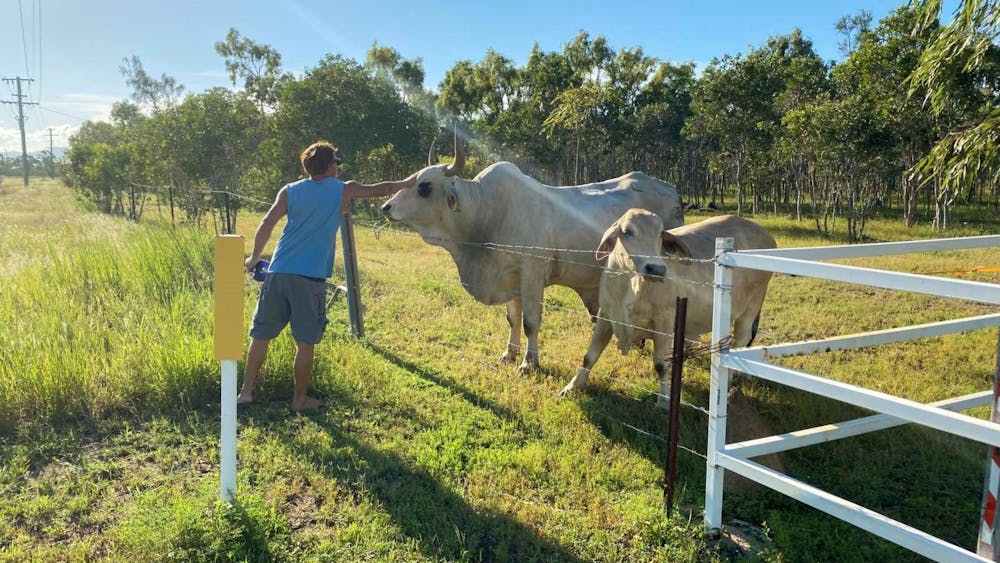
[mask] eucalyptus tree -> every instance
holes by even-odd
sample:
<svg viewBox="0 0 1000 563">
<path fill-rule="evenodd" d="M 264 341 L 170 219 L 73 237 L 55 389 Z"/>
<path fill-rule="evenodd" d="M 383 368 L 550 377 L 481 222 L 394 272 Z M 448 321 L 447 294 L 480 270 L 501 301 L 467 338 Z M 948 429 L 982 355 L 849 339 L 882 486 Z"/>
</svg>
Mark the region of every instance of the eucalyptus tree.
<svg viewBox="0 0 1000 563">
<path fill-rule="evenodd" d="M 967 189 L 970 202 L 976 185 L 991 186 L 995 199 L 1000 191 L 994 179 L 1000 168 L 1000 49 L 997 45 L 1000 38 L 1000 0 L 964 0 L 957 10 L 951 23 L 944 27 L 922 53 L 919 63 L 910 78 L 910 94 L 925 102 L 939 119 L 951 114 L 945 133 L 914 169 L 917 178 L 924 182 L 939 182 L 947 192 Z M 938 25 L 937 19 L 942 7 L 942 0 L 914 0 L 920 15 L 914 27 L 916 34 Z"/>
<path fill-rule="evenodd" d="M 691 113 L 691 91 L 696 81 L 693 63 L 674 64 L 667 62 L 658 62 L 655 70 L 636 97 L 635 121 L 632 133 L 638 159 L 637 168 L 647 171 L 676 185 L 687 195 L 693 193 L 697 182 L 694 177 L 696 154 L 696 146 L 685 139 L 682 134 L 683 125 Z"/>
<path fill-rule="evenodd" d="M 167 74 L 162 74 L 160 79 L 153 78 L 144 68 L 138 56 L 133 55 L 122 59 L 122 63 L 119 67 L 121 74 L 126 78 L 126 82 L 133 90 L 131 96 L 134 101 L 148 105 L 154 110 L 171 106 L 177 102 L 183 94 L 185 87 Z"/>
<path fill-rule="evenodd" d="M 888 152 L 881 156 L 896 163 L 884 179 L 887 198 L 891 198 L 893 185 L 900 185 L 900 200 L 905 224 L 908 228 L 915 222 L 917 197 L 917 184 L 907 172 L 927 153 L 937 135 L 934 115 L 922 107 L 918 97 L 908 95 L 907 78 L 915 69 L 921 53 L 937 32 L 934 26 L 925 26 L 918 35 L 912 33 L 918 17 L 917 10 L 903 6 L 879 21 L 876 27 L 861 34 L 854 52 L 834 69 L 834 79 L 844 96 L 857 96 L 872 105 L 880 120 L 890 132 L 891 145 L 884 147 Z"/>
<path fill-rule="evenodd" d="M 269 45 L 260 44 L 246 37 L 242 37 L 236 28 L 230 28 L 224 40 L 214 43 L 215 51 L 225 59 L 225 66 L 232 84 L 236 86 L 238 78 L 243 80 L 243 89 L 257 104 L 261 112 L 273 107 L 277 100 L 277 91 L 281 82 L 291 79 L 291 74 L 281 73 L 281 54 Z"/>
<path fill-rule="evenodd" d="M 422 59 L 418 58 L 411 60 L 405 58 L 396 49 L 386 46 L 381 46 L 375 41 L 366 55 L 365 68 L 372 72 L 375 77 L 392 85 L 403 100 L 418 108 L 432 118 L 435 114 L 434 108 L 435 96 L 424 88 L 425 72 Z"/>
<path fill-rule="evenodd" d="M 684 129 L 684 136 L 711 149 L 707 156 L 709 168 L 732 179 L 737 191 L 737 213 L 742 213 L 748 196 L 755 213 L 766 194 L 776 203 L 779 198 L 788 199 L 780 185 L 789 183 L 786 176 L 798 169 L 792 157 L 779 151 L 777 141 L 782 134 L 782 116 L 810 100 L 825 90 L 826 67 L 813 50 L 812 43 L 796 28 L 788 35 L 770 37 L 762 46 L 753 49 L 746 55 L 727 55 L 712 61 L 692 90 L 691 98 L 692 114 Z"/>
<path fill-rule="evenodd" d="M 145 135 L 149 141 L 145 149 L 158 157 L 157 170 L 171 180 L 176 194 L 189 219 L 198 221 L 206 210 L 212 210 L 217 230 L 226 233 L 234 232 L 237 212 L 245 201 L 238 196 L 248 196 L 242 188 L 244 173 L 254 162 L 260 140 L 260 116 L 256 103 L 245 95 L 222 88 L 214 88 L 203 93 L 190 95 L 180 104 L 165 110 L 154 112 Z M 234 193 L 236 197 L 230 196 L 224 192 Z"/>
<path fill-rule="evenodd" d="M 587 177 L 581 177 L 580 168 L 581 144 L 587 159 L 587 154 L 606 146 L 603 140 L 600 121 L 601 107 L 604 100 L 604 94 L 599 84 L 592 82 L 587 82 L 577 87 L 568 89 L 560 93 L 555 99 L 555 106 L 543 123 L 543 130 L 550 140 L 565 133 L 573 141 L 572 172 L 569 176 L 575 185 L 587 181 Z"/>
<path fill-rule="evenodd" d="M 745 57 L 725 55 L 720 59 L 713 59 L 692 91 L 692 116 L 685 125 L 686 136 L 694 140 L 718 146 L 718 152 L 710 156 L 710 165 L 731 174 L 737 190 L 737 214 L 743 214 L 748 186 L 752 191 L 752 204 L 756 211 L 757 197 L 753 177 L 770 148 L 773 132 L 778 120 L 772 101 L 781 90 L 781 81 L 771 60 L 758 50 Z"/>
<path fill-rule="evenodd" d="M 847 55 L 853 53 L 860 41 L 860 36 L 870 29 L 872 18 L 871 12 L 867 10 L 861 10 L 857 14 L 842 16 L 835 25 L 835 30 L 843 36 L 843 40 L 838 44 L 838 48 L 842 54 Z"/>
<path fill-rule="evenodd" d="M 546 121 L 557 106 L 557 100 L 560 94 L 580 82 L 574 75 L 568 59 L 559 52 L 545 52 L 535 43 L 524 67 L 519 71 L 518 90 L 512 102 L 510 111 L 501 118 L 506 136 L 504 141 L 511 150 L 506 157 L 520 165 L 525 171 L 550 183 L 561 184 L 574 180 L 574 176 L 566 173 L 567 168 L 578 169 L 564 165 L 563 156 L 568 153 L 567 147 L 574 145 L 578 152 L 579 139 L 574 140 L 558 137 L 546 137 L 543 133 Z"/>
</svg>

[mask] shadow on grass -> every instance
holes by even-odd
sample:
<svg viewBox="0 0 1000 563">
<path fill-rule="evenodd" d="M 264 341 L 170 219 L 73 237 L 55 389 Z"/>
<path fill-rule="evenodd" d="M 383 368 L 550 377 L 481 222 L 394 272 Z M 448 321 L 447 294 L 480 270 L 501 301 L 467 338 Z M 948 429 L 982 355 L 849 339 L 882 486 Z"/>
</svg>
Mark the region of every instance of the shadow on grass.
<svg viewBox="0 0 1000 563">
<path fill-rule="evenodd" d="M 596 428 L 609 440 L 625 445 L 658 467 L 665 467 L 668 449 L 669 413 L 656 407 L 653 395 L 641 400 L 626 396 L 599 383 L 588 387 L 584 393 L 576 396 L 582 411 Z M 703 504 L 705 469 L 704 455 L 707 431 L 707 420 L 705 415 L 695 409 L 682 405 L 679 412 L 678 476 L 675 499 L 678 505 L 691 504 L 699 506 Z M 686 400 L 699 405 L 707 402 L 707 391 L 695 386 L 685 387 Z"/>
<path fill-rule="evenodd" d="M 369 342 L 367 346 L 388 362 L 433 384 L 456 394 L 470 404 L 489 410 L 499 419 L 509 422 L 525 424 L 520 416 L 509 409 L 498 405 L 476 393 L 468 388 L 440 375 L 439 372 L 429 369 L 425 366 L 410 361 L 401 357 L 394 352 L 380 345 Z"/>
<path fill-rule="evenodd" d="M 422 553 L 431 558 L 453 561 L 583 561 L 558 543 L 541 537 L 537 531 L 498 511 L 473 508 L 459 495 L 431 475 L 392 453 L 380 450 L 364 443 L 342 429 L 321 413 L 309 416 L 340 448 L 320 454 L 299 440 L 290 426 L 274 420 L 261 411 L 248 415 L 264 429 L 277 435 L 295 455 L 311 461 L 317 472 L 334 481 L 352 486 L 355 495 L 369 499 L 390 515 L 395 525 L 408 537 L 414 539 Z M 328 397 L 328 401 L 353 401 L 348 397 Z"/>
</svg>

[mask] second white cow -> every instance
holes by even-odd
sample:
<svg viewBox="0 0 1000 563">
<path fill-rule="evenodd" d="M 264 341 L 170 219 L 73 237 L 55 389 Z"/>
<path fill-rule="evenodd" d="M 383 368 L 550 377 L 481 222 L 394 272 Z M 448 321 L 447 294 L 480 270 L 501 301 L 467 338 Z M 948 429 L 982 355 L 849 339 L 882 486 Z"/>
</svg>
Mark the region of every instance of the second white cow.
<svg viewBox="0 0 1000 563">
<path fill-rule="evenodd" d="M 776 248 L 775 240 L 767 231 L 752 221 L 733 215 L 715 217 L 666 231 L 658 215 L 642 209 L 630 209 L 606 231 L 596 253 L 598 261 L 608 257 L 607 267 L 602 275 L 599 297 L 599 311 L 582 367 L 562 391 L 563 395 L 585 387 L 590 371 L 614 334 L 624 355 L 637 339 L 652 339 L 654 369 L 660 381 L 661 395 L 656 402 L 663 407 L 669 390 L 667 374 L 677 297 L 687 297 L 686 338 L 695 339 L 700 335 L 711 331 L 713 295 L 714 264 L 709 260 L 714 257 L 716 237 L 733 238 L 736 250 Z M 731 316 L 734 326 L 733 346 L 747 346 L 755 336 L 771 273 L 737 268 L 733 275 L 732 306 Z"/>
</svg>

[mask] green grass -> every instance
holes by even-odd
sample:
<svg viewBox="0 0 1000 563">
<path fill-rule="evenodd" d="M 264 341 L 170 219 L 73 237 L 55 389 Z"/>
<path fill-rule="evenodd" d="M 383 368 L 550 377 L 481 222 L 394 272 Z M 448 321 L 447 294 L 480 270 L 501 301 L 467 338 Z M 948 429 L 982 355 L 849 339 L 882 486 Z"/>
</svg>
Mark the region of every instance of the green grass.
<svg viewBox="0 0 1000 563">
<path fill-rule="evenodd" d="M 5 182 L 0 197 L 0 488 L 0 560 L 366 561 L 706 561 L 724 557 L 701 534 L 705 460 L 688 452 L 680 453 L 679 507 L 669 519 L 662 514 L 663 443 L 629 427 L 665 436 L 666 416 L 653 407 L 654 378 L 647 351 L 622 356 L 611 346 L 594 370 L 590 391 L 567 400 L 556 397 L 588 345 L 590 324 L 573 292 L 550 287 L 541 336 L 542 369 L 525 377 L 494 363 L 507 341 L 502 308 L 479 305 L 462 289 L 449 255 L 405 232 L 356 229 L 368 338 L 351 339 L 345 301 L 334 303 L 326 337 L 318 347 L 314 384 L 325 405 L 316 415 L 290 414 L 292 342 L 286 333 L 276 341 L 260 382 L 258 403 L 240 412 L 238 506 L 218 505 L 218 366 L 211 353 L 211 234 L 152 222 L 132 225 L 88 211 L 57 183 L 34 182 L 27 190 Z M 985 446 L 929 430 L 905 427 L 790 453 L 786 460 L 791 475 L 967 547 L 976 539 Z M 994 312 L 997 308 L 779 275 L 774 279 L 765 307 L 759 342 L 775 343 Z M 997 331 L 979 332 L 858 351 L 789 359 L 786 364 L 922 402 L 990 388 Z M 773 542 L 762 558 L 771 561 L 917 561 L 909 552 L 772 492 L 752 496 L 727 496 L 723 516 L 764 524 Z M 747 382 L 748 399 L 777 433 L 862 415 L 842 404 L 771 385 Z M 1000 251 L 989 250 L 892 257 L 849 263 L 916 272 L 1000 265 Z M 783 247 L 838 243 L 815 237 L 811 223 L 761 215 Z M 684 401 L 707 404 L 708 361 L 697 357 L 685 367 Z M 699 453 L 705 450 L 706 417 L 693 409 L 681 408 L 681 444 Z M 938 236 L 923 224 L 908 232 L 889 220 L 872 222 L 867 233 L 879 241 Z M 1000 232 L 997 222 L 968 221 L 947 236 Z M 247 214 L 239 225 L 248 240 L 259 217 Z M 247 320 L 258 287 L 248 282 Z M 961 277 L 999 283 L 996 273 Z"/>
</svg>

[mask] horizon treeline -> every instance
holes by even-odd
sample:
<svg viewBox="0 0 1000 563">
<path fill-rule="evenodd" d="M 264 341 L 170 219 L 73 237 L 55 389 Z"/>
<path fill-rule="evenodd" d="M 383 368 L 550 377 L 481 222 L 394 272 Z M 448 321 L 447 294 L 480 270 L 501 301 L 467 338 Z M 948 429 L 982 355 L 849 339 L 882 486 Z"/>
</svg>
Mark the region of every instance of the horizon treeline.
<svg viewBox="0 0 1000 563">
<path fill-rule="evenodd" d="M 234 86 L 190 94 L 169 75 L 151 76 L 136 56 L 125 58 L 120 69 L 134 95 L 114 105 L 109 122 L 86 122 L 72 138 L 61 168 L 66 180 L 104 211 L 139 220 L 150 195 L 171 208 L 171 216 L 195 222 L 213 216 L 219 231 L 232 233 L 239 208 L 265 206 L 282 185 L 301 176 L 297 154 L 318 138 L 335 142 L 346 160 L 341 176 L 367 181 L 402 178 L 422 166 L 439 151 L 450 154 L 453 131 L 465 142 L 470 174 L 500 159 L 514 162 L 527 174 L 551 185 L 587 184 L 639 169 L 676 185 L 688 205 L 724 207 L 737 213 L 784 212 L 811 223 L 820 234 L 829 235 L 835 221 L 845 221 L 849 241 L 864 241 L 865 221 L 876 213 L 897 217 L 907 227 L 923 219 L 944 230 L 953 205 L 975 206 L 993 215 L 1000 204 L 997 143 L 1000 127 L 1000 51 L 995 42 L 1000 24 L 999 0 L 966 0 L 951 25 L 939 25 L 940 0 L 925 0 L 902 6 L 876 23 L 867 12 L 846 16 L 837 23 L 844 59 L 824 62 L 798 28 L 742 53 L 720 55 L 699 73 L 692 63 L 674 63 L 646 54 L 640 46 L 620 48 L 582 31 L 555 53 L 534 47 L 523 67 L 491 49 L 478 60 L 458 60 L 434 91 L 425 85 L 422 60 L 407 58 L 390 46 L 373 44 L 363 63 L 330 53 L 299 77 L 282 70 L 280 52 L 231 31 L 215 46 Z"/>
</svg>

